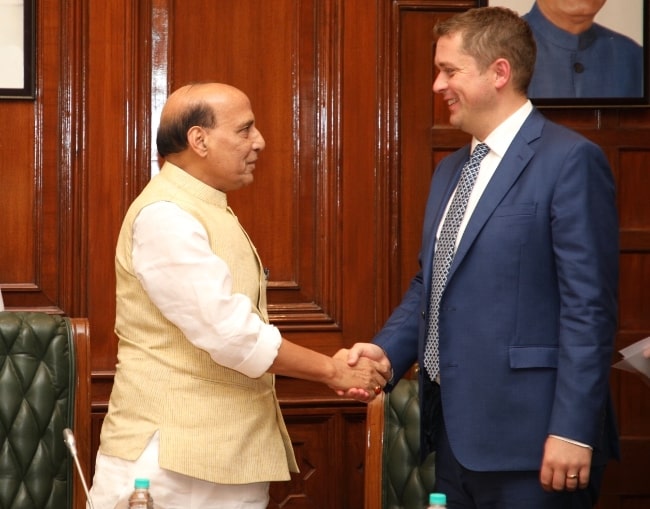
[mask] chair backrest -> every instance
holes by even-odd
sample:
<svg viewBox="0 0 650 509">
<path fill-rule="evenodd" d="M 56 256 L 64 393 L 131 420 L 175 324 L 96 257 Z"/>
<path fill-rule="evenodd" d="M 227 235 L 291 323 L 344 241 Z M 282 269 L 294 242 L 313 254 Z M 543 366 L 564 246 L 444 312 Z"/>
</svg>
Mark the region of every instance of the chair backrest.
<svg viewBox="0 0 650 509">
<path fill-rule="evenodd" d="M 74 431 L 80 464 L 87 477 L 91 461 L 90 444 L 90 374 L 89 327 L 87 318 L 70 318 L 38 312 L 14 312 L 2 311 L 0 315 L 0 509 L 52 509 L 85 508 L 85 491 L 63 439 L 63 429 L 70 428 Z"/>
<path fill-rule="evenodd" d="M 365 509 L 423 509 L 426 505 L 429 493 L 434 491 L 435 474 L 433 453 L 421 464 L 419 451 L 420 433 L 420 414 L 417 380 L 402 378 L 390 393 L 380 395 L 368 405 L 366 427 L 365 502 Z"/>
</svg>

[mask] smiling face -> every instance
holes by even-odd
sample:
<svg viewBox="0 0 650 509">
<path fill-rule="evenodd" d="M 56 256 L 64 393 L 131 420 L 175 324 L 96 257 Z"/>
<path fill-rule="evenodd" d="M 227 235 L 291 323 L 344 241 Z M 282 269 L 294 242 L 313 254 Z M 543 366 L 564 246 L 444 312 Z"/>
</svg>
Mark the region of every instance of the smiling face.
<svg viewBox="0 0 650 509">
<path fill-rule="evenodd" d="M 205 175 L 203 180 L 213 187 L 225 192 L 237 189 L 252 183 L 255 166 L 259 152 L 265 148 L 265 141 L 262 135 L 255 125 L 255 118 L 251 108 L 251 104 L 246 95 L 236 89 L 232 89 L 207 101 L 213 107 L 217 121 L 215 128 L 202 128 L 204 135 L 201 141 L 205 143 Z"/>
<path fill-rule="evenodd" d="M 482 140 L 494 127 L 491 118 L 494 114 L 497 98 L 494 82 L 495 74 L 491 66 L 484 70 L 480 69 L 476 60 L 462 50 L 462 34 L 458 31 L 439 38 L 436 45 L 435 64 L 438 70 L 438 74 L 433 84 L 433 92 L 442 95 L 449 109 L 451 125 L 460 129 Z"/>
</svg>

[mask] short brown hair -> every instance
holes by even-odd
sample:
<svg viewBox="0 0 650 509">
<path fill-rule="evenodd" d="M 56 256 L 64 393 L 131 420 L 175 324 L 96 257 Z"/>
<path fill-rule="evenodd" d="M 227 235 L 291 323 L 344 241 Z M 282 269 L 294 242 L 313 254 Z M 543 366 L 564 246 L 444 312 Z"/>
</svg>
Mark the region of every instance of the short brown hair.
<svg viewBox="0 0 650 509">
<path fill-rule="evenodd" d="M 438 38 L 442 36 L 458 33 L 462 35 L 463 51 L 475 59 L 480 69 L 485 70 L 492 63 L 499 58 L 505 58 L 511 65 L 514 87 L 521 92 L 526 94 L 534 69 L 536 54 L 536 44 L 531 30 L 527 22 L 515 12 L 509 9 L 501 7 L 484 7 L 471 9 L 447 19 L 438 22 L 434 28 L 434 35 Z"/>
</svg>

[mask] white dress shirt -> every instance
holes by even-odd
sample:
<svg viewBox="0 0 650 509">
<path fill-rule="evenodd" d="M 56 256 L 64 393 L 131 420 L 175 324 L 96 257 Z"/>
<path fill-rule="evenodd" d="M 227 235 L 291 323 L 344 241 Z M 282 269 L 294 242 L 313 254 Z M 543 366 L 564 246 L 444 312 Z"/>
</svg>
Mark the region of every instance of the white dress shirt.
<svg viewBox="0 0 650 509">
<path fill-rule="evenodd" d="M 199 221 L 174 203 L 162 201 L 149 205 L 141 210 L 133 224 L 133 248 L 132 257 L 135 273 L 149 296 L 165 317 L 178 327 L 192 344 L 208 353 L 218 364 L 238 371 L 252 378 L 256 378 L 267 372 L 277 355 L 282 339 L 279 330 L 274 326 L 266 323 L 253 311 L 250 299 L 242 294 L 233 293 L 230 270 L 226 263 L 211 250 L 207 233 Z"/>
<path fill-rule="evenodd" d="M 458 231 L 456 243 L 457 248 L 471 216 L 488 184 L 514 138 L 526 119 L 532 111 L 533 107 L 531 101 L 527 102 L 489 134 L 483 142 L 491 149 L 481 162 L 479 172 L 470 196 L 464 216 Z M 473 137 L 471 144 L 471 153 L 480 141 Z M 445 218 L 453 197 L 452 193 L 445 211 Z M 438 239 L 444 220 L 440 222 L 437 234 Z"/>
</svg>

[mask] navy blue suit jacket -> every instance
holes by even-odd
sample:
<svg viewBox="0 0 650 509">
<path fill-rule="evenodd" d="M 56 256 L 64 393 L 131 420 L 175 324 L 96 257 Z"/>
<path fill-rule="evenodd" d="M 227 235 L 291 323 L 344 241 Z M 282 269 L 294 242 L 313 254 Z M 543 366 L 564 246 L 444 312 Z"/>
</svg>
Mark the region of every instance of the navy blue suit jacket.
<svg viewBox="0 0 650 509">
<path fill-rule="evenodd" d="M 611 454 L 617 455 L 617 438 L 609 397 L 609 376 L 617 318 L 618 264 L 618 226 L 613 178 L 606 158 L 599 147 L 578 134 L 545 119 L 536 109 L 532 111 L 513 141 L 476 206 L 459 245 L 442 299 L 439 321 L 442 413 L 453 452 L 464 467 L 479 471 L 538 470 L 545 440 L 550 433 L 594 446 L 594 461 L 604 463 Z M 391 361 L 397 380 L 418 360 L 422 367 L 435 237 L 443 212 L 469 154 L 468 145 L 442 160 L 434 173 L 425 213 L 419 271 L 404 297 L 374 341 L 385 349 Z M 430 416 L 438 395 L 421 384 L 424 454 L 432 445 L 424 438 L 434 425 Z M 427 376 L 422 368 L 419 377 Z"/>
</svg>

